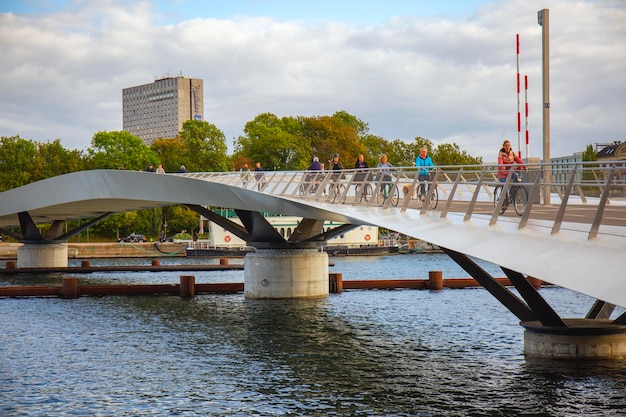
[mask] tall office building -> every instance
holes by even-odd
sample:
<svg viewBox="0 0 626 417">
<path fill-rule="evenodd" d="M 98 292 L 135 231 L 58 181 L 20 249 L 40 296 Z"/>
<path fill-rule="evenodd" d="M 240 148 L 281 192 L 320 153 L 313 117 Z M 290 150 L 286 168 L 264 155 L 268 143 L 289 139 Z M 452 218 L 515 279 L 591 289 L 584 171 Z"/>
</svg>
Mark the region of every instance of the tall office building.
<svg viewBox="0 0 626 417">
<path fill-rule="evenodd" d="M 204 120 L 203 95 L 203 80 L 179 76 L 157 79 L 152 83 L 126 88 L 122 90 L 123 110 L 123 130 L 128 132 L 142 139 L 147 145 L 151 145 L 157 138 L 175 138 L 182 129 L 183 123 L 188 120 Z"/>
</svg>

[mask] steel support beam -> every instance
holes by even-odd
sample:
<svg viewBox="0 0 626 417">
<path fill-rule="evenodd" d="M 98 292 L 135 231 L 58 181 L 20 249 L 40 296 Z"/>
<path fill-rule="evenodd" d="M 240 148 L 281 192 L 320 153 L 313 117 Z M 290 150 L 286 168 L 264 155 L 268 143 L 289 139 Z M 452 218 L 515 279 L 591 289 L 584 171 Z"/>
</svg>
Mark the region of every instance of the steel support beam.
<svg viewBox="0 0 626 417">
<path fill-rule="evenodd" d="M 543 298 L 521 273 L 502 267 L 501 268 L 518 291 L 529 307 L 536 315 L 541 323 L 545 326 L 560 327 L 567 327 L 567 325 Z"/>
<path fill-rule="evenodd" d="M 498 282 L 488 273 L 473 261 L 466 255 L 443 247 L 440 248 L 444 251 L 492 295 L 511 312 L 522 321 L 534 321 L 539 319 L 535 313 L 521 300 Z"/>
</svg>

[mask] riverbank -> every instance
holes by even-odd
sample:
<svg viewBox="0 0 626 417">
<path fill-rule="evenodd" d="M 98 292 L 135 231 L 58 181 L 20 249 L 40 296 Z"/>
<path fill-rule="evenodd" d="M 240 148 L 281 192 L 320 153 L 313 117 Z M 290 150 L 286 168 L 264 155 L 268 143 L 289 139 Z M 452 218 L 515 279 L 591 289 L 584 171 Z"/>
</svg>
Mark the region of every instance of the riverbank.
<svg viewBox="0 0 626 417">
<path fill-rule="evenodd" d="M 164 242 L 128 243 L 111 243 L 68 243 L 68 259 L 116 258 L 152 258 L 175 257 L 185 257 L 186 253 L 187 243 Z M 17 249 L 23 244 L 19 243 L 0 243 L 0 259 L 9 260 L 13 260 L 17 258 Z"/>
</svg>

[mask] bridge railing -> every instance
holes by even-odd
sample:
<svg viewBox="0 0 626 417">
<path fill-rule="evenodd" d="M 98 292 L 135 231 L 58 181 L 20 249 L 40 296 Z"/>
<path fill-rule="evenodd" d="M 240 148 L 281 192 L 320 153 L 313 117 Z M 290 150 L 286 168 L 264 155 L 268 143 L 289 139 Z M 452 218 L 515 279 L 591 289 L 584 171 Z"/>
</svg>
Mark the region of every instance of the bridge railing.
<svg viewBox="0 0 626 417">
<path fill-rule="evenodd" d="M 626 166 L 618 164 L 576 163 L 563 164 L 543 164 L 529 165 L 519 172 L 520 181 L 515 181 L 513 170 L 505 171 L 499 165 L 455 166 L 438 166 L 420 178 L 420 167 L 394 167 L 385 172 L 378 168 L 336 171 L 276 171 L 252 172 L 248 178 L 237 173 L 192 173 L 184 175 L 290 198 L 311 200 L 322 203 L 378 206 L 403 210 L 418 210 L 422 213 L 437 212 L 442 219 L 452 213 L 462 213 L 467 220 L 474 216 L 487 216 L 492 224 L 514 218 L 521 228 L 531 224 L 545 226 L 546 220 L 554 233 L 564 228 L 587 232 L 590 239 L 600 234 L 626 235 Z M 522 196 L 510 202 L 500 196 L 508 196 L 514 193 Z M 419 190 L 422 184 L 426 193 L 422 201 Z"/>
</svg>

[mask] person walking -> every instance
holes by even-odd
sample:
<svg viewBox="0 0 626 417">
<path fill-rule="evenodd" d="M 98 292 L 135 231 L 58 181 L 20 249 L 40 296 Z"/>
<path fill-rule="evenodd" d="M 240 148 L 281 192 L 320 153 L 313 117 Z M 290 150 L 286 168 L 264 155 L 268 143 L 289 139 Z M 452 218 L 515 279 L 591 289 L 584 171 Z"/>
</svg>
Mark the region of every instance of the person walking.
<svg viewBox="0 0 626 417">
<path fill-rule="evenodd" d="M 261 191 L 265 186 L 265 177 L 264 170 L 262 167 L 260 162 L 256 162 L 254 172 L 255 170 L 255 179 L 257 182 L 257 187 L 258 191 Z"/>
<path fill-rule="evenodd" d="M 250 179 L 250 170 L 247 163 L 246 162 L 240 170 L 240 175 L 242 182 L 243 187 L 246 188 L 248 183 Z"/>
</svg>

